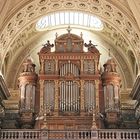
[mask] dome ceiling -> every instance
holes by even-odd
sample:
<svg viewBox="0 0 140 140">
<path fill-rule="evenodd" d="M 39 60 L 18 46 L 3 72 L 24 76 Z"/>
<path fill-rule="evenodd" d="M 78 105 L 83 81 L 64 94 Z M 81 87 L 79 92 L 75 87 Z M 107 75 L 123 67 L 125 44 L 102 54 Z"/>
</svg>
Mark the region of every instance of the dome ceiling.
<svg viewBox="0 0 140 140">
<path fill-rule="evenodd" d="M 40 32 L 35 29 L 35 25 L 40 18 L 54 12 L 61 11 L 82 11 L 86 13 L 100 18 L 104 24 L 104 29 L 100 31 L 95 31 L 87 28 L 83 28 L 80 26 L 71 26 L 72 30 L 79 35 L 82 30 L 83 35 L 88 33 L 95 44 L 96 43 L 99 47 L 104 49 L 103 53 L 106 52 L 105 56 L 110 48 L 111 54 L 116 60 L 118 64 L 119 70 L 123 78 L 122 84 L 124 88 L 131 88 L 134 80 L 138 72 L 139 68 L 139 51 L 140 41 L 139 34 L 140 36 L 139 28 L 128 5 L 126 1 L 121 0 L 117 1 L 117 3 L 112 0 L 77 0 L 73 1 L 67 0 L 35 0 L 29 1 L 25 0 L 19 1 L 20 0 L 15 0 L 13 5 L 11 5 L 10 1 L 6 0 L 1 4 L 1 12 L 3 21 L 0 25 L 1 28 L 0 33 L 0 55 L 1 59 L 0 63 L 0 67 L 9 87 L 16 87 L 17 83 L 17 78 L 23 61 L 29 54 L 33 57 L 41 47 L 48 39 L 52 41 L 52 44 L 57 31 L 59 35 L 66 32 L 68 25 L 49 28 L 47 31 Z M 9 11 L 4 7 L 9 6 Z M 8 12 L 2 12 L 6 10 Z"/>
</svg>

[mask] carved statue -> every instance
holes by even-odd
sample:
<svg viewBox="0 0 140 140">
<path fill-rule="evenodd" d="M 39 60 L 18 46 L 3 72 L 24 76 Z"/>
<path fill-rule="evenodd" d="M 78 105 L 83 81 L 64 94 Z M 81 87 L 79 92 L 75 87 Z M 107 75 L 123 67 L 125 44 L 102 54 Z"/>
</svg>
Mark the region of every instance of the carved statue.
<svg viewBox="0 0 140 140">
<path fill-rule="evenodd" d="M 24 67 L 23 72 L 35 72 L 35 64 L 25 64 Z"/>
<path fill-rule="evenodd" d="M 95 46 L 98 46 L 91 43 L 92 41 L 90 39 L 89 44 L 85 43 L 84 46 L 88 48 L 89 51 L 93 53 L 98 52 L 99 52 L 96 48 Z"/>
<path fill-rule="evenodd" d="M 105 65 L 104 66 L 104 71 L 107 72 L 116 72 L 116 65 L 113 59 L 109 59 Z"/>
<path fill-rule="evenodd" d="M 50 52 L 51 48 L 54 47 L 54 44 L 50 44 L 50 43 L 49 39 L 46 44 L 42 45 L 44 46 L 40 51 L 40 53 L 45 53 Z"/>
</svg>

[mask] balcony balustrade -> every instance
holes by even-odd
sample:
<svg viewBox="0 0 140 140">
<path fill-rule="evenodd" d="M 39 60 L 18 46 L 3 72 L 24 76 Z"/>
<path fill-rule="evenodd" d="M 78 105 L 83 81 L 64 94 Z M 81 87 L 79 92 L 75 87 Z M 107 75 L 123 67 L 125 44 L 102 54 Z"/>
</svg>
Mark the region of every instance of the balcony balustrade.
<svg viewBox="0 0 140 140">
<path fill-rule="evenodd" d="M 50 130 L 30 130 L 26 129 L 22 130 L 18 130 L 14 129 L 10 130 L 9 129 L 7 130 L 1 129 L 0 132 L 0 140 L 74 140 L 72 139 L 79 140 L 77 139 L 82 140 L 140 140 L 140 130 L 133 130 L 127 129 L 129 130 L 119 129 L 101 129 L 93 131 L 89 130 L 77 131 L 66 130 L 62 131 L 56 130 L 58 131 Z M 94 135 L 98 134 L 97 135 L 97 136 Z"/>
</svg>

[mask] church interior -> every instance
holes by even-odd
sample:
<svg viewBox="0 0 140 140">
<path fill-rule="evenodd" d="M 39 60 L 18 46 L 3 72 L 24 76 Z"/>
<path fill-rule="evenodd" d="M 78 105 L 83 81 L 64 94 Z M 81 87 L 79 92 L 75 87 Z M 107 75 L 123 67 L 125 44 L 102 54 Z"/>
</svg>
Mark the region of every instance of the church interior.
<svg viewBox="0 0 140 140">
<path fill-rule="evenodd" d="M 132 0 L 118 0 L 116 1 L 110 0 L 37 0 L 0 0 L 0 94 L 0 139 L 31 140 L 31 139 L 50 140 L 80 139 L 93 140 L 119 140 L 123 139 L 128 140 L 140 140 L 140 60 L 140 19 L 139 15 L 140 11 L 140 2 Z"/>
</svg>

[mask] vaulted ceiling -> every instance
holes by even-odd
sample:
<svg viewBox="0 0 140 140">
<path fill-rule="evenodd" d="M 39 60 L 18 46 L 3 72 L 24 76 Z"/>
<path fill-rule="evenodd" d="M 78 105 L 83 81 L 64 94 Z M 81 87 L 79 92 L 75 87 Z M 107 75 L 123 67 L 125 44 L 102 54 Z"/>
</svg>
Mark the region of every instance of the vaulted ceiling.
<svg viewBox="0 0 140 140">
<path fill-rule="evenodd" d="M 36 22 L 42 17 L 54 12 L 61 11 L 79 11 L 87 13 L 95 16 L 101 19 L 104 24 L 104 29 L 101 31 L 96 31 L 88 28 L 84 28 L 81 26 L 75 26 L 71 25 L 72 31 L 70 32 L 80 35 L 81 31 L 83 33 L 83 37 L 86 43 L 90 39 L 93 43 L 98 45 L 98 48 L 101 52 L 102 56 L 101 58 L 103 63 L 105 62 L 108 56 L 108 49 L 112 50 L 111 51 L 111 56 L 114 57 L 118 65 L 118 70 L 122 78 L 122 89 L 124 90 L 131 89 L 138 73 L 140 68 L 140 57 L 139 53 L 140 43 L 140 1 L 138 0 L 116 0 L 118 1 L 110 0 L 13 0 L 0 0 L 0 18 L 1 16 L 0 25 L 0 70 L 4 77 L 9 88 L 17 89 L 17 81 L 18 75 L 21 69 L 21 66 L 24 60 L 28 55 L 32 56 L 37 66 L 37 72 L 39 65 L 37 53 L 43 44 L 49 39 L 52 43 L 55 38 L 56 31 L 60 36 L 62 33 L 66 33 L 66 29 L 69 25 L 57 26 L 51 27 L 44 31 L 40 32 L 35 29 Z"/>
</svg>

